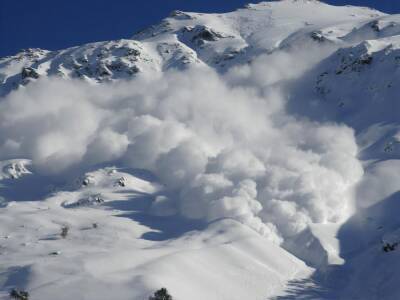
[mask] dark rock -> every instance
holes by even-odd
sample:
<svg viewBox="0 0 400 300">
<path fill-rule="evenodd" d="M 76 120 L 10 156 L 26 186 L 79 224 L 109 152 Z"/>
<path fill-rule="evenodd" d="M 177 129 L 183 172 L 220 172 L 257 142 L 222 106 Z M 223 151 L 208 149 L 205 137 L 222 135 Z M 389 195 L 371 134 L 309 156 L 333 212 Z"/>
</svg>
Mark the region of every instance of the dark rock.
<svg viewBox="0 0 400 300">
<path fill-rule="evenodd" d="M 193 40 L 195 40 L 199 39 L 212 42 L 215 41 L 216 41 L 223 37 L 221 35 L 206 27 L 201 28 L 199 31 L 193 38 Z"/>
<path fill-rule="evenodd" d="M 381 31 L 381 28 L 379 26 L 379 22 L 380 21 L 376 20 L 371 23 L 371 27 L 374 31 L 379 32 Z"/>
<path fill-rule="evenodd" d="M 126 181 L 124 177 L 122 177 L 118 179 L 116 184 L 122 187 L 125 187 L 126 185 Z"/>
<path fill-rule="evenodd" d="M 96 195 L 91 195 L 85 198 L 79 199 L 78 201 L 71 203 L 63 204 L 63 207 L 68 208 L 73 208 L 89 206 L 93 206 L 100 205 L 104 203 L 104 199 L 102 198 L 101 194 L 94 194 Z"/>
<path fill-rule="evenodd" d="M 35 79 L 39 78 L 39 74 L 36 71 L 36 70 L 31 67 L 24 67 L 21 73 L 22 79 L 30 78 L 34 78 Z"/>
<path fill-rule="evenodd" d="M 322 42 L 326 41 L 326 39 L 320 31 L 315 31 L 311 33 L 311 38 L 316 41 L 321 43 Z"/>
<path fill-rule="evenodd" d="M 128 48 L 126 51 L 126 55 L 129 56 L 138 56 L 140 55 L 140 51 L 136 49 Z"/>
<path fill-rule="evenodd" d="M 130 75 L 132 75 L 136 74 L 140 72 L 140 70 L 137 66 L 133 66 L 129 69 L 128 69 L 127 73 Z"/>
<path fill-rule="evenodd" d="M 126 65 L 119 61 L 115 61 L 113 62 L 112 62 L 106 65 L 107 68 L 113 71 L 122 71 L 126 66 Z"/>
<path fill-rule="evenodd" d="M 97 75 L 101 77 L 110 76 L 112 75 L 112 73 L 105 65 L 101 64 L 99 64 L 96 70 Z"/>
<path fill-rule="evenodd" d="M 369 55 L 366 55 L 362 57 L 358 60 L 358 64 L 359 63 L 363 65 L 370 65 L 373 61 L 373 57 Z"/>
<path fill-rule="evenodd" d="M 221 33 L 217 32 L 210 28 L 203 25 L 198 25 L 194 27 L 189 27 L 189 26 L 182 28 L 182 32 L 185 36 L 189 35 L 189 39 L 192 43 L 196 43 L 197 45 L 201 46 L 207 43 L 208 42 L 213 42 L 217 41 L 222 38 L 227 38 L 233 36 L 228 36 Z"/>
<path fill-rule="evenodd" d="M 177 10 L 175 10 L 171 12 L 169 16 L 170 17 L 181 20 L 189 20 L 193 18 L 188 14 L 184 12 Z"/>
</svg>

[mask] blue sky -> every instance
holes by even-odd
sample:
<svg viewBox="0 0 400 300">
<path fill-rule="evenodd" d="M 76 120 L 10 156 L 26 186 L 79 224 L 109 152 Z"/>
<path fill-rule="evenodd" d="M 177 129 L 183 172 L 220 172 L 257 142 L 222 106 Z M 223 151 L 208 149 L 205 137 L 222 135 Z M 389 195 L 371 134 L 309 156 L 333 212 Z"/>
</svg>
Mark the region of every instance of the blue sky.
<svg viewBox="0 0 400 300">
<path fill-rule="evenodd" d="M 230 11 L 242 6 L 246 3 L 260 1 L 237 0 L 111 0 L 0 0 L 0 56 L 13 54 L 24 48 L 36 47 L 54 50 L 89 42 L 130 37 L 135 32 L 159 21 L 175 9 L 190 11 L 209 12 L 219 12 Z M 390 13 L 400 13 L 400 0 L 326 0 L 325 2 L 337 5 L 347 4 L 369 6 Z"/>
</svg>

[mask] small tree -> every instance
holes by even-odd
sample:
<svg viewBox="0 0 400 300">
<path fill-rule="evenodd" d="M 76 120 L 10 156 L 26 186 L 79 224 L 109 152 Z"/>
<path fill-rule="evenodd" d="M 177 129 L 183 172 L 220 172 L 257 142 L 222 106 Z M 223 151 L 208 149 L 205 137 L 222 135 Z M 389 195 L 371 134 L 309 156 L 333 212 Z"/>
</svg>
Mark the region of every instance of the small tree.
<svg viewBox="0 0 400 300">
<path fill-rule="evenodd" d="M 69 228 L 68 226 L 64 226 L 61 228 L 61 232 L 60 234 L 63 239 L 65 239 L 67 236 L 69 232 Z"/>
<path fill-rule="evenodd" d="M 172 296 L 168 294 L 168 292 L 166 288 L 161 288 L 161 289 L 155 292 L 154 295 L 149 297 L 149 300 L 173 300 Z"/>
<path fill-rule="evenodd" d="M 382 248 L 382 249 L 384 252 L 388 252 L 395 251 L 397 246 L 398 246 L 398 243 L 392 243 L 394 244 L 386 243 L 385 243 Z"/>
<path fill-rule="evenodd" d="M 29 298 L 29 293 L 25 291 L 21 291 L 14 289 L 12 289 L 9 294 L 12 299 L 23 300 L 28 300 Z"/>
</svg>

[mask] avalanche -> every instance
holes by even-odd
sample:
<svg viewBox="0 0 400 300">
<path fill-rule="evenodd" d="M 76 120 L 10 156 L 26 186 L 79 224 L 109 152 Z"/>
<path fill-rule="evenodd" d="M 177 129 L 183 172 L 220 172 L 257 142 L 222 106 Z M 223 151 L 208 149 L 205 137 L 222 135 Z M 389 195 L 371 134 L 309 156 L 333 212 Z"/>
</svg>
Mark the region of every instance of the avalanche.
<svg viewBox="0 0 400 300">
<path fill-rule="evenodd" d="M 203 14 L 175 11 L 160 23 L 134 35 L 132 39 L 94 43 L 57 51 L 29 49 L 0 61 L 0 299 L 8 299 L 11 290 L 28 291 L 31 299 L 147 299 L 158 289 L 166 287 L 174 299 L 281 299 L 395 299 L 399 297 L 397 260 L 400 237 L 396 213 L 398 209 L 400 129 L 398 118 L 399 23 L 400 17 L 361 7 L 337 7 L 310 0 L 285 0 L 277 2 L 260 2 L 226 14 Z"/>
</svg>

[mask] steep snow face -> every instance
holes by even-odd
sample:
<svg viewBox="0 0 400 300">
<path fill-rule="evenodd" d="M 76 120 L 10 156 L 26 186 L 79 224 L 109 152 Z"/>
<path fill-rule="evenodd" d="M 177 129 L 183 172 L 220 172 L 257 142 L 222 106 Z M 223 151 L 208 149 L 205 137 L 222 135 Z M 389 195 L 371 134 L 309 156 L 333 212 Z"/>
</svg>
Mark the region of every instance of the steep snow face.
<svg viewBox="0 0 400 300">
<path fill-rule="evenodd" d="M 25 289 L 39 299 L 111 299 L 144 299 L 161 286 L 166 286 L 176 299 L 273 299 L 277 296 L 298 298 L 343 299 L 362 297 L 369 299 L 393 299 L 398 292 L 393 279 L 397 272 L 389 256 L 381 260 L 383 249 L 395 249 L 400 241 L 399 226 L 396 216 L 399 185 L 400 124 L 396 115 L 398 111 L 399 19 L 368 8 L 330 6 L 318 1 L 304 0 L 287 0 L 247 5 L 244 9 L 225 14 L 204 14 L 175 11 L 159 24 L 134 35 L 132 39 L 93 43 L 58 51 L 31 49 L 0 60 L 0 209 L 1 262 L 0 287 L 5 297 L 10 288 Z M 374 280 L 379 270 L 386 270 L 387 283 Z M 318 270 L 314 276 L 304 262 Z M 339 280 L 346 277 L 351 270 L 356 278 Z M 367 292 L 362 286 L 362 282 L 371 283 Z M 367 266 L 372 264 L 379 266 L 372 272 Z"/>
<path fill-rule="evenodd" d="M 317 67 L 318 74 L 314 84 L 315 92 L 319 95 L 312 97 L 321 99 L 324 101 L 313 101 L 314 111 L 324 107 L 321 111 L 326 111 L 326 116 L 330 113 L 336 113 L 335 118 L 346 122 L 357 128 L 364 128 L 375 123 L 382 122 L 392 123 L 397 121 L 396 112 L 399 108 L 395 97 L 397 93 L 400 52 L 398 36 L 383 38 L 375 40 L 367 40 L 353 46 L 339 49 Z"/>
</svg>

